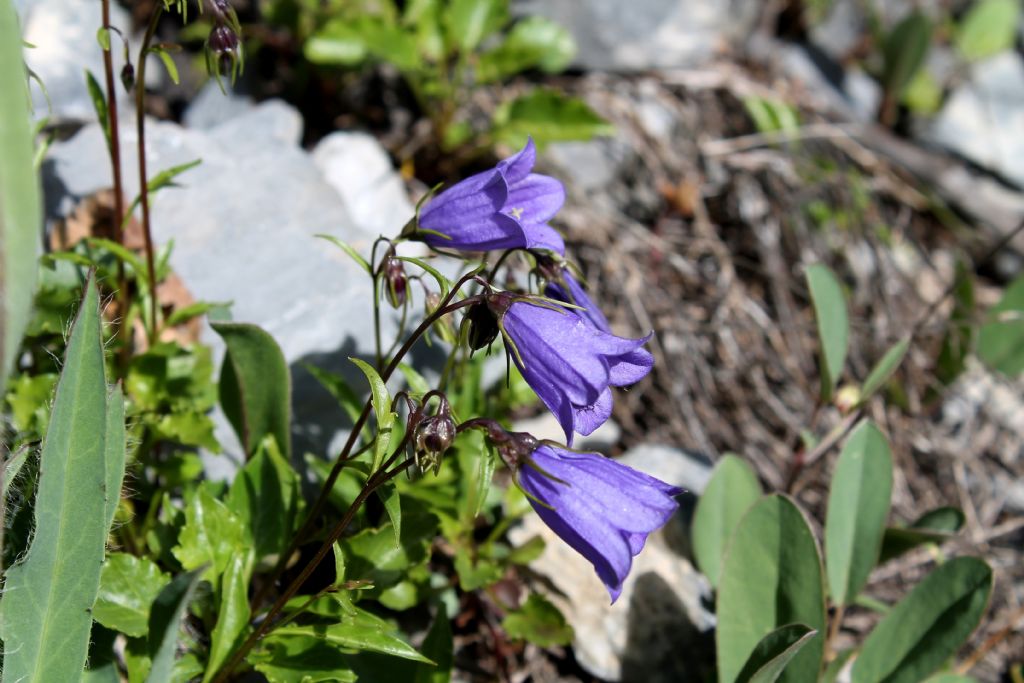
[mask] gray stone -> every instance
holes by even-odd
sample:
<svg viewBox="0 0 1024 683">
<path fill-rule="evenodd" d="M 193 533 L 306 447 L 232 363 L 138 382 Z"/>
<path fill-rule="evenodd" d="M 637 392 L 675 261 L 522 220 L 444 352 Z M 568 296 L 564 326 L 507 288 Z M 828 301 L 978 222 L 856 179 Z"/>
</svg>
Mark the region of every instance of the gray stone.
<svg viewBox="0 0 1024 683">
<path fill-rule="evenodd" d="M 45 91 L 33 80 L 31 87 L 33 109 L 36 117 L 87 121 L 95 120 L 94 108 L 86 85 L 84 70 L 90 71 L 100 83 L 104 83 L 102 50 L 97 41 L 97 32 L 101 25 L 101 3 L 76 0 L 27 0 L 19 3 L 24 40 L 35 47 L 24 49 L 25 62 L 38 76 L 45 87 Z M 113 60 L 118 101 L 123 111 L 130 106 L 131 98 L 120 85 L 119 74 L 124 63 L 122 45 L 117 35 L 111 35 Z M 111 3 L 111 25 L 131 37 L 131 22 L 129 14 L 119 3 Z M 160 61 L 153 57 L 147 64 L 147 82 L 152 85 L 162 81 Z M 137 41 L 131 41 L 133 59 L 138 47 Z"/>
<path fill-rule="evenodd" d="M 329 184 L 339 193 L 356 223 L 369 233 L 379 235 L 396 235 L 415 212 L 409 198 L 405 186 L 384 149 L 372 135 L 359 132 L 335 132 L 322 139 L 313 151 L 313 160 Z"/>
<path fill-rule="evenodd" d="M 947 100 L 930 129 L 925 134 L 927 138 L 999 174 L 1019 187 L 1024 187 L 1024 59 L 1013 50 L 972 65 L 969 80 L 956 88 Z"/>
<path fill-rule="evenodd" d="M 573 34 L 579 49 L 574 63 L 587 69 L 632 71 L 656 68 L 690 67 L 706 62 L 730 42 L 743 37 L 753 28 L 760 11 L 760 3 L 743 0 L 637 0 L 627 3 L 616 0 L 519 0 L 513 3 L 513 12 L 519 16 L 536 15 L 545 16 L 564 26 Z"/>
<path fill-rule="evenodd" d="M 147 158 L 151 177 L 159 170 L 200 158 L 203 163 L 178 177 L 175 184 L 152 197 L 152 224 L 157 243 L 175 242 L 171 264 L 197 300 L 231 301 L 234 320 L 258 324 L 275 338 L 293 369 L 294 450 L 321 453 L 349 424 L 331 397 L 301 367 L 306 361 L 346 375 L 357 390 L 366 385 L 347 357 L 373 355 L 372 285 L 365 273 L 335 246 L 314 236 L 318 233 L 334 235 L 366 254 L 376 234 L 355 223 L 340 193 L 325 179 L 311 156 L 296 145 L 301 135 L 301 120 L 294 108 L 271 100 L 206 130 L 190 130 L 165 121 L 147 123 Z M 76 199 L 111 184 L 102 134 L 96 125 L 89 125 L 71 139 L 53 144 L 44 171 L 49 214 L 59 214 Z M 134 167 L 134 126 L 127 122 L 122 132 L 123 156 L 127 160 L 126 194 L 133 197 L 138 186 Z M 226 446 L 235 442 L 223 420 L 217 435 Z M 220 338 L 207 328 L 203 337 L 220 353 Z M 385 318 L 385 334 L 395 329 L 392 315 Z"/>
<path fill-rule="evenodd" d="M 812 25 L 809 32 L 811 41 L 820 49 L 836 61 L 842 61 L 860 42 L 867 28 L 867 20 L 861 4 L 856 0 L 834 0 L 830 4 L 824 19 Z"/>
<path fill-rule="evenodd" d="M 229 84 L 225 82 L 225 91 L 221 90 L 214 79 L 210 79 L 200 90 L 189 105 L 183 116 L 183 122 L 187 128 L 202 129 L 209 129 L 246 113 L 255 106 L 252 98 L 239 94 L 232 90 Z"/>
<path fill-rule="evenodd" d="M 545 580 L 538 588 L 560 608 L 575 631 L 574 654 L 581 666 L 599 679 L 614 681 L 654 683 L 685 680 L 705 680 L 713 669 L 715 615 L 706 607 L 712 594 L 708 582 L 677 549 L 687 546 L 685 525 L 674 520 L 648 538 L 645 548 L 635 559 L 618 601 L 610 605 L 607 589 L 597 577 L 592 565 L 555 535 L 537 516 L 530 514 L 509 534 L 513 544 L 519 545 L 538 535 L 546 542 L 544 553 L 529 566 Z M 703 489 L 710 469 L 690 462 L 693 457 L 678 449 L 665 446 L 640 446 L 618 460 L 666 481 L 695 490 Z"/>
</svg>

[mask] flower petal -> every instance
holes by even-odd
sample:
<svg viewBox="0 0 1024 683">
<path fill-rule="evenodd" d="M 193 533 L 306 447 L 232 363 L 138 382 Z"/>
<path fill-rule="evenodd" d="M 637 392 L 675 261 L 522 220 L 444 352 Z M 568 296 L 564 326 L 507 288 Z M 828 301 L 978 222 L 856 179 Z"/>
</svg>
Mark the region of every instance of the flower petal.
<svg viewBox="0 0 1024 683">
<path fill-rule="evenodd" d="M 563 269 L 562 274 L 564 285 L 556 282 L 550 282 L 545 289 L 545 294 L 550 297 L 582 307 L 583 310 L 576 310 L 575 312 L 591 322 L 597 328 L 605 332 L 611 333 L 608 321 L 578 281 L 569 273 L 567 269 Z"/>
<path fill-rule="evenodd" d="M 436 248 L 481 251 L 500 249 L 523 248 L 526 244 L 526 239 L 521 225 L 512 218 L 500 213 L 495 213 L 488 216 L 459 222 L 456 228 L 444 230 L 430 227 L 420 222 L 420 226 L 447 235 L 450 239 L 431 233 L 422 233 L 420 238 L 428 244 Z"/>
<path fill-rule="evenodd" d="M 505 204 L 508 194 L 508 186 L 502 175 L 494 169 L 477 174 L 458 183 L 431 199 L 419 214 L 419 223 L 422 228 L 450 234 L 450 230 L 459 230 L 458 226 L 465 222 L 473 222 L 498 212 Z"/>
<path fill-rule="evenodd" d="M 594 403 L 586 405 L 573 405 L 574 421 L 574 430 L 583 435 L 589 435 L 608 420 L 611 416 L 613 404 L 613 398 L 610 390 L 606 387 Z"/>
<path fill-rule="evenodd" d="M 532 137 L 529 137 L 526 144 L 522 150 L 512 156 L 501 161 L 497 164 L 496 168 L 505 178 L 510 185 L 517 183 L 525 179 L 532 169 L 535 163 L 536 157 L 536 149 Z"/>
<path fill-rule="evenodd" d="M 556 214 L 565 202 L 565 190 L 563 184 L 556 179 L 545 175 L 530 173 L 522 181 L 510 182 L 507 199 L 502 211 L 518 218 L 526 225 L 546 222 Z"/>
<path fill-rule="evenodd" d="M 526 245 L 528 249 L 546 249 L 554 252 L 560 255 L 564 255 L 565 251 L 565 245 L 564 240 L 560 234 L 550 226 L 546 224 L 532 224 L 525 225 L 523 229 L 526 236 Z"/>
<path fill-rule="evenodd" d="M 653 366 L 653 356 L 645 349 L 640 348 L 620 356 L 608 358 L 609 376 L 609 384 L 613 386 L 624 386 L 638 382 L 648 374 Z"/>
</svg>

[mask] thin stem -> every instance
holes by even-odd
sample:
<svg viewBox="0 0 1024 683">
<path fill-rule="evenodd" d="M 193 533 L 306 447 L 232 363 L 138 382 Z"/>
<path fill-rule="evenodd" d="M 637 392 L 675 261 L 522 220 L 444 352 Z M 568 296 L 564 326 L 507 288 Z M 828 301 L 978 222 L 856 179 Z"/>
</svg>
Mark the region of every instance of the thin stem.
<svg viewBox="0 0 1024 683">
<path fill-rule="evenodd" d="M 368 398 L 363 409 L 353 426 L 348 437 L 301 528 L 295 535 L 285 552 L 281 553 L 273 571 L 268 579 L 257 592 L 250 603 L 253 609 L 260 604 L 281 574 L 288 559 L 306 537 L 328 501 L 330 493 L 346 462 L 351 459 L 352 450 L 372 410 L 372 401 Z M 430 328 L 435 322 L 445 315 L 478 302 L 480 297 L 469 297 L 455 303 L 450 303 L 459 290 L 477 274 L 473 271 L 460 279 L 442 301 L 437 310 L 426 318 L 414 331 L 398 351 L 381 374 L 381 378 L 386 384 L 402 360 L 412 347 Z"/>
<path fill-rule="evenodd" d="M 233 654 L 231 658 L 214 679 L 213 683 L 223 683 L 233 670 L 258 641 L 275 627 L 274 620 L 288 602 L 297 592 L 323 560 L 351 522 L 358 510 L 370 495 L 378 488 L 400 474 L 414 463 L 410 458 L 390 472 L 385 472 L 383 468 L 372 475 L 344 515 L 321 545 L 317 553 L 274 603 L 261 623 L 239 648 Z"/>
<path fill-rule="evenodd" d="M 157 331 L 157 312 L 158 308 L 155 260 L 149 210 L 148 181 L 146 165 L 145 136 L 145 79 L 146 57 L 157 28 L 158 23 L 163 11 L 163 4 L 157 3 L 139 51 L 136 83 L 136 115 L 139 180 L 139 192 L 150 295 L 150 323 L 148 329 L 149 344 L 155 343 Z"/>
<path fill-rule="evenodd" d="M 113 67 L 110 16 L 110 0 L 102 0 L 102 25 L 107 34 L 107 48 L 103 50 L 103 56 L 109 132 L 109 151 L 112 169 L 114 215 L 112 223 L 114 241 L 123 246 L 123 231 L 122 224 L 125 214 L 119 132 L 119 112 Z M 118 258 L 118 281 L 121 322 L 118 332 L 122 345 L 119 355 L 120 367 L 124 371 L 130 356 L 130 346 L 131 330 L 128 317 L 130 302 L 124 262 Z"/>
</svg>

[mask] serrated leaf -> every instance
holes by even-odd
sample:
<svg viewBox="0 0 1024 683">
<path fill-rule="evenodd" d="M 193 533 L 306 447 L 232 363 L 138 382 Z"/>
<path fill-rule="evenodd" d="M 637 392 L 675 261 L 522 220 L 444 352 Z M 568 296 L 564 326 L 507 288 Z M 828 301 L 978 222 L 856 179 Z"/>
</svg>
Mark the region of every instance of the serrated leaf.
<svg viewBox="0 0 1024 683">
<path fill-rule="evenodd" d="M 735 530 L 726 555 L 719 584 L 717 610 L 719 620 L 716 635 L 719 683 L 734 683 L 759 642 L 772 631 L 787 624 L 802 623 L 819 632 L 794 657 L 778 679 L 787 683 L 805 683 L 816 679 L 823 654 L 823 633 L 825 625 L 825 603 L 821 562 L 814 537 L 803 514 L 790 499 L 780 495 L 764 497 L 748 510 Z"/>
<path fill-rule="evenodd" d="M 161 571 L 158 566 L 146 557 L 138 557 L 125 553 L 112 553 L 106 558 L 101 573 L 100 588 L 93 610 L 93 618 L 102 625 L 130 636 L 146 636 L 151 606 L 159 593 L 170 580 L 170 576 Z"/>
<path fill-rule="evenodd" d="M 383 463 L 387 455 L 392 433 L 392 426 L 397 415 L 391 409 L 391 397 L 385 384 L 378 373 L 372 366 L 358 358 L 350 357 L 349 360 L 355 364 L 365 375 L 370 385 L 373 408 L 377 424 L 377 433 L 374 443 L 374 457 L 370 472 L 375 472 Z"/>
<path fill-rule="evenodd" d="M 252 457 L 262 440 L 268 435 L 274 438 L 286 460 L 290 459 L 291 449 L 290 431 L 291 381 L 287 363 L 279 346 L 269 334 L 257 326 L 248 323 L 218 322 L 210 325 L 224 340 L 227 347 L 219 385 L 221 405 L 239 438 L 248 457 Z"/>
<path fill-rule="evenodd" d="M 968 61 L 977 61 L 988 58 L 1013 47 L 1020 16 L 1020 0 L 979 0 L 972 5 L 956 29 L 953 42 L 962 57 Z"/>
<path fill-rule="evenodd" d="M 97 598 L 107 533 L 105 496 L 106 472 L 107 391 L 105 382 L 98 293 L 94 274 L 90 274 L 79 311 L 72 329 L 40 459 L 40 476 L 35 501 L 35 528 L 32 543 L 25 558 L 7 570 L 3 598 L 0 602 L 0 635 L 4 642 L 4 678 L 26 682 L 76 680 L 82 673 L 86 660 L 92 619 L 89 612 Z"/>
<path fill-rule="evenodd" d="M 200 486 L 185 510 L 185 524 L 179 536 L 179 543 L 171 551 L 185 569 L 192 570 L 208 565 L 213 577 L 220 576 L 227 567 L 233 556 L 245 550 L 245 530 L 241 521 L 225 504 L 213 497 L 206 486 Z"/>
<path fill-rule="evenodd" d="M 978 336 L 977 354 L 986 365 L 1006 375 L 1013 377 L 1024 371 L 1024 274 L 1015 280 L 1007 287 L 998 303 L 989 310 L 986 316 L 987 322 L 981 326 Z"/>
<path fill-rule="evenodd" d="M 37 262 L 42 224 L 42 204 L 38 176 L 33 164 L 34 150 L 30 119 L 30 107 L 18 18 L 12 3 L 4 2 L 0 7 L 0 94 L 0 169 L 0 300 L 3 304 L 0 308 L 0 397 L 4 394 L 7 374 L 13 364 L 29 321 L 37 275 Z"/>
<path fill-rule="evenodd" d="M 354 683 L 357 679 L 355 673 L 349 668 L 347 656 L 337 647 L 323 639 L 313 636 L 291 636 L 280 638 L 274 632 L 261 641 L 259 648 L 250 652 L 246 659 L 256 670 L 265 675 L 270 683 Z"/>
<path fill-rule="evenodd" d="M 984 561 L 970 557 L 957 557 L 940 566 L 922 581 L 884 617 L 869 635 L 852 669 L 852 683 L 872 683 L 883 680 L 889 683 L 916 683 L 924 679 L 952 656 L 975 629 L 987 608 L 992 588 L 992 570 Z"/>
<path fill-rule="evenodd" d="M 566 68 L 576 54 L 576 44 L 570 33 L 557 23 L 540 16 L 526 17 L 516 23 L 505 39 L 496 47 L 480 55 L 476 71 L 477 80 L 482 83 L 495 82 L 516 74 L 527 69 L 536 68 L 548 73 L 557 73 Z"/>
<path fill-rule="evenodd" d="M 861 392 L 861 402 L 865 401 L 882 388 L 901 363 L 909 347 L 910 339 L 906 338 L 896 343 L 887 351 L 871 370 L 863 385 Z"/>
<path fill-rule="evenodd" d="M 841 286 L 829 268 L 821 264 L 813 264 L 806 269 L 806 276 L 815 313 L 823 360 L 822 367 L 822 378 L 823 400 L 830 400 L 844 366 L 848 347 L 849 323 L 845 298 Z"/>
<path fill-rule="evenodd" d="M 717 587 L 723 561 L 730 538 L 745 513 L 761 497 L 761 489 L 753 469 L 744 461 L 735 455 L 727 454 L 718 462 L 697 504 L 691 526 L 694 556 L 701 571 L 708 579 L 713 587 Z"/>
<path fill-rule="evenodd" d="M 825 551 L 826 565 L 832 599 L 838 604 L 846 605 L 861 591 L 878 559 L 889 510 L 893 476 L 893 463 L 888 443 L 883 434 L 870 422 L 865 422 L 858 427 L 846 441 L 835 466 L 829 497 L 825 531 Z"/>
<path fill-rule="evenodd" d="M 492 133 L 496 140 L 517 148 L 524 146 L 528 137 L 532 137 L 538 148 L 542 148 L 551 142 L 578 140 L 589 140 L 596 136 L 611 135 L 615 128 L 580 99 L 569 97 L 557 91 L 545 89 L 537 89 L 504 104 L 495 112 Z"/>
<path fill-rule="evenodd" d="M 808 641 L 816 635 L 816 631 L 802 624 L 788 624 L 777 629 L 768 634 L 758 643 L 737 679 L 739 683 L 774 683 L 779 677 L 792 659 Z"/>
<path fill-rule="evenodd" d="M 203 570 L 200 568 L 177 576 L 160 591 L 151 609 L 149 621 L 147 654 L 150 662 L 146 683 L 165 683 L 171 679 L 174 668 L 180 624 L 187 607 L 193 596 Z"/>
</svg>

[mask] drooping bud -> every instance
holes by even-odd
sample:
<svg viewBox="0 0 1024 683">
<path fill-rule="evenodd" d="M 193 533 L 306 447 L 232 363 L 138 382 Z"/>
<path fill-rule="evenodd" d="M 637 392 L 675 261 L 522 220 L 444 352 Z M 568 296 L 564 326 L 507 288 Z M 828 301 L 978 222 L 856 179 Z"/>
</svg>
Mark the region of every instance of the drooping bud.
<svg viewBox="0 0 1024 683">
<path fill-rule="evenodd" d="M 393 308 L 399 308 L 405 303 L 407 295 L 407 286 L 408 282 L 402 261 L 390 255 L 384 262 L 383 272 L 386 285 L 386 294 L 390 303 Z"/>
<path fill-rule="evenodd" d="M 440 399 L 436 414 L 419 418 L 414 428 L 414 455 L 416 463 L 422 470 L 433 469 L 434 473 L 438 473 L 444 453 L 450 448 L 456 437 L 457 433 L 456 425 L 451 413 L 450 405 L 443 394 L 436 394 Z"/>
<path fill-rule="evenodd" d="M 219 80 L 222 73 L 230 73 L 233 83 L 241 69 L 243 61 L 241 42 L 235 29 L 229 23 L 216 23 L 208 37 L 206 47 L 206 58 L 208 72 Z"/>
<path fill-rule="evenodd" d="M 129 62 L 123 66 L 120 75 L 120 80 L 126 92 L 131 92 L 135 83 L 135 71 L 133 65 Z"/>
<path fill-rule="evenodd" d="M 498 319 L 487 301 L 471 305 L 466 315 L 469 326 L 469 335 L 468 342 L 472 350 L 478 350 L 486 347 L 494 341 L 499 332 Z"/>
</svg>

